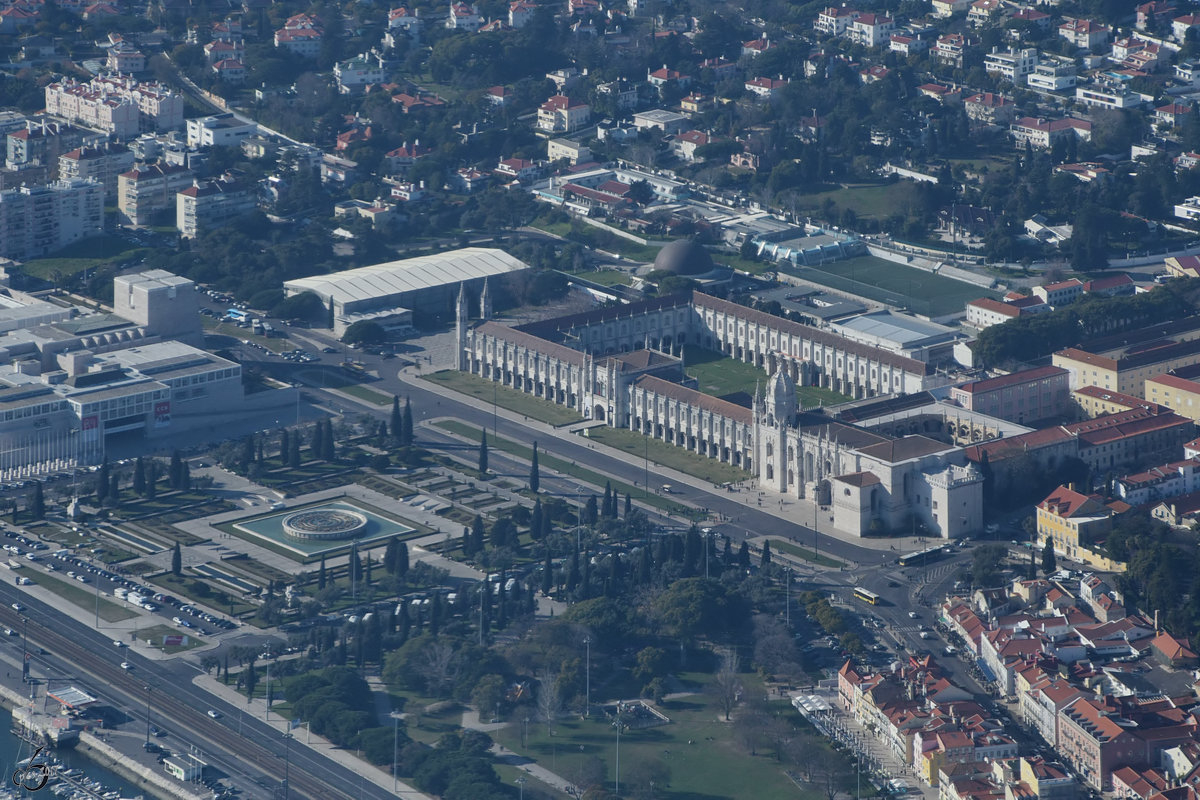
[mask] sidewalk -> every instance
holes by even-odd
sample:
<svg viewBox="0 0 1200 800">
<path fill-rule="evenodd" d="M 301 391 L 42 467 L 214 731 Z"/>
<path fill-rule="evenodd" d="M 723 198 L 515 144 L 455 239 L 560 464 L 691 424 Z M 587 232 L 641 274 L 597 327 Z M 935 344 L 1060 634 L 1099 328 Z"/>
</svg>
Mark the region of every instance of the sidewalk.
<svg viewBox="0 0 1200 800">
<path fill-rule="evenodd" d="M 572 783 L 528 758 L 509 749 L 498 743 L 494 743 L 490 750 L 498 762 L 518 768 L 543 783 L 572 796 L 577 791 Z M 481 731 L 487 733 L 505 727 L 510 723 L 482 723 L 477 710 L 469 709 L 464 712 L 461 725 L 464 729 Z"/>
<path fill-rule="evenodd" d="M 390 792 L 393 784 L 389 768 L 377 767 L 332 743 L 320 736 L 311 734 L 307 729 L 289 731 L 289 721 L 284 719 L 277 713 L 268 714 L 265 700 L 256 698 L 248 702 L 245 696 L 210 675 L 202 674 L 193 679 L 193 684 L 240 709 L 244 709 L 244 713 L 254 718 L 265 721 L 282 736 L 290 732 L 294 737 L 294 745 L 306 747 L 335 761 L 364 779 Z M 403 782 L 398 780 L 396 796 L 408 800 L 436 800 Z"/>
</svg>

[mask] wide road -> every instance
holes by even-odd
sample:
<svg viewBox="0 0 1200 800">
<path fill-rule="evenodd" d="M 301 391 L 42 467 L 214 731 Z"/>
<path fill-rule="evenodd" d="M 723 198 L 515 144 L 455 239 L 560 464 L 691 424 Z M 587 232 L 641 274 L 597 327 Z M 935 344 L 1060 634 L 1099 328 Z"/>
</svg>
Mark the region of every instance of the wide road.
<svg viewBox="0 0 1200 800">
<path fill-rule="evenodd" d="M 19 632 L 28 631 L 29 649 L 33 655 L 32 675 L 62 675 L 109 704 L 143 720 L 149 686 L 152 720 L 172 734 L 175 747 L 185 743 L 202 752 L 204 760 L 229 776 L 249 794 L 272 797 L 287 773 L 291 797 L 318 800 L 384 799 L 396 796 L 359 775 L 300 744 L 288 745 L 279 732 L 192 685 L 197 669 L 178 658 L 158 663 L 113 645 L 111 640 L 8 585 L 0 583 L 0 624 Z M 130 671 L 119 667 L 124 659 L 134 666 Z M 17 601 L 25 607 L 20 613 L 11 607 Z M 210 708 L 221 714 L 217 720 L 208 715 Z M 20 639 L 8 640 L 20 648 Z"/>
</svg>

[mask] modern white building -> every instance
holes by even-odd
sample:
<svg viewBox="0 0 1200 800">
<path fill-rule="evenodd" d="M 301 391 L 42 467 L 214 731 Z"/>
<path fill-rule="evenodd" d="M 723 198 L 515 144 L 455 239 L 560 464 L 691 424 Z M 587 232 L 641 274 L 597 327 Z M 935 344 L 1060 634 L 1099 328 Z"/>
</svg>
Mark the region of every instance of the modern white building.
<svg viewBox="0 0 1200 800">
<path fill-rule="evenodd" d="M 361 314 L 406 310 L 433 318 L 443 313 L 447 319 L 452 310 L 453 300 L 463 284 L 476 292 L 482 292 L 485 281 L 528 270 L 525 263 L 499 249 L 472 247 L 419 257 L 382 263 L 355 269 L 287 281 L 283 286 L 288 297 L 312 291 L 327 305 L 332 303 L 335 319 L 335 332 L 338 325 L 348 326 L 359 319 Z"/>
<path fill-rule="evenodd" d="M 997 75 L 1015 86 L 1019 86 L 1024 83 L 1028 74 L 1032 72 L 1039 62 L 1039 54 L 1037 48 L 1025 48 L 1018 50 L 999 51 L 995 47 L 991 53 L 986 54 L 984 60 L 984 67 L 987 72 Z"/>
<path fill-rule="evenodd" d="M 238 147 L 242 141 L 258 133 L 258 127 L 255 123 L 242 121 L 230 113 L 227 113 L 200 118 L 187 119 L 187 147 L 197 149 L 215 146 Z"/>
<path fill-rule="evenodd" d="M 340 94 L 351 94 L 362 91 L 368 85 L 383 83 L 386 77 L 384 69 L 378 60 L 372 60 L 364 53 L 354 58 L 336 63 L 334 67 L 334 75 Z"/>
</svg>

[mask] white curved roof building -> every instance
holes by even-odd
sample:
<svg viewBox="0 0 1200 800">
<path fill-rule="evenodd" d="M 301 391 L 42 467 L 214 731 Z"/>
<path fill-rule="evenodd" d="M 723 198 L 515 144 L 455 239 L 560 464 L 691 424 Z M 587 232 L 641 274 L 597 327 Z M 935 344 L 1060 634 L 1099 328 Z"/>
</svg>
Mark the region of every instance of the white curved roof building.
<svg viewBox="0 0 1200 800">
<path fill-rule="evenodd" d="M 477 294 L 485 279 L 529 269 L 527 264 L 499 249 L 472 247 L 413 258 L 377 264 L 345 271 L 287 281 L 284 285 L 287 296 L 308 292 L 316 293 L 327 305 L 332 298 L 335 312 L 339 316 L 397 308 L 420 309 L 439 308 L 454 301 L 461 283 L 467 284 L 469 290 Z"/>
</svg>

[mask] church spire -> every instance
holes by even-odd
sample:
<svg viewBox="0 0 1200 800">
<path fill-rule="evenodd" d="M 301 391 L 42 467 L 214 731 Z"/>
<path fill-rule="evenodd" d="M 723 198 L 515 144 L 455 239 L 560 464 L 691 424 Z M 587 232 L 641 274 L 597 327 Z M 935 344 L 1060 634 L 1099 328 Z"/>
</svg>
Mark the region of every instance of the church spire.
<svg viewBox="0 0 1200 800">
<path fill-rule="evenodd" d="M 480 298 L 480 319 L 484 321 L 491 320 L 493 313 L 493 306 L 489 283 L 487 278 L 485 278 Z"/>
</svg>

